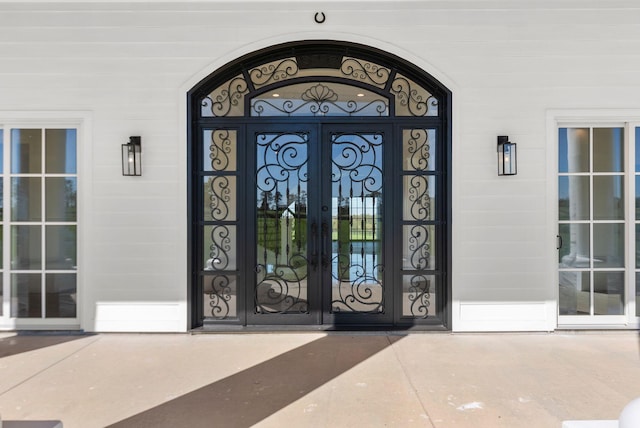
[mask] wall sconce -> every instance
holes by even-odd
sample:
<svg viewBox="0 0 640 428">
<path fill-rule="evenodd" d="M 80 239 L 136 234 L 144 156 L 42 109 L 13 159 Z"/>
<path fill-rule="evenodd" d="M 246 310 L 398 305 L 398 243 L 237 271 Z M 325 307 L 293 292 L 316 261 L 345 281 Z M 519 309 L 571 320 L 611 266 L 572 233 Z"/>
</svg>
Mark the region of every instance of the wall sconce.
<svg viewBox="0 0 640 428">
<path fill-rule="evenodd" d="M 129 143 L 122 144 L 122 172 L 123 176 L 142 176 L 141 150 L 141 136 L 129 136 Z"/>
<path fill-rule="evenodd" d="M 498 176 L 509 175 L 517 175 L 517 151 L 516 144 L 508 141 L 509 137 L 507 136 L 498 136 L 497 139 L 498 167 Z"/>
</svg>

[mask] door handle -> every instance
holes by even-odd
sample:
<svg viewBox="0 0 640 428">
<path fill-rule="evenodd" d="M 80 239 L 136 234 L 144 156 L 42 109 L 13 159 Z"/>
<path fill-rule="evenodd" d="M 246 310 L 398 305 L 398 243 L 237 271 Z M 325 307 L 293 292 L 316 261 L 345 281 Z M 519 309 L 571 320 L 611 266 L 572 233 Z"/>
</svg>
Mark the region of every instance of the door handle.
<svg viewBox="0 0 640 428">
<path fill-rule="evenodd" d="M 327 249 L 327 245 L 329 240 L 329 230 L 327 222 L 322 222 L 321 229 L 322 239 L 321 237 L 322 245 L 322 268 L 327 269 L 329 265 L 329 258 Z"/>
<path fill-rule="evenodd" d="M 559 235 L 557 235 L 557 250 L 561 249 L 563 245 L 563 241 L 561 236 Z"/>
<path fill-rule="evenodd" d="M 317 270 L 318 262 L 318 246 L 317 248 L 318 240 L 318 227 L 316 222 L 311 223 L 311 243 L 312 253 L 309 262 L 315 272 Z"/>
</svg>

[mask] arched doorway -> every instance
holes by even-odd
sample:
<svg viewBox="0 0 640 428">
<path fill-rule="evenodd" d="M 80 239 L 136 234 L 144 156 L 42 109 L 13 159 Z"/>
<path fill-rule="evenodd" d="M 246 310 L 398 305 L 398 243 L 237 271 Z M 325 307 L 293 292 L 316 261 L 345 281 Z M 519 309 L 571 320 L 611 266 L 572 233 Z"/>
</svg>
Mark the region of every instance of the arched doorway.
<svg viewBox="0 0 640 428">
<path fill-rule="evenodd" d="M 366 46 L 330 41 L 294 42 L 259 51 L 234 61 L 203 80 L 189 94 L 190 285 L 192 327 L 222 329 L 234 326 L 312 326 L 316 328 L 400 328 L 419 327 L 445 329 L 450 325 L 450 243 L 451 93 L 430 75 L 398 57 Z"/>
</svg>

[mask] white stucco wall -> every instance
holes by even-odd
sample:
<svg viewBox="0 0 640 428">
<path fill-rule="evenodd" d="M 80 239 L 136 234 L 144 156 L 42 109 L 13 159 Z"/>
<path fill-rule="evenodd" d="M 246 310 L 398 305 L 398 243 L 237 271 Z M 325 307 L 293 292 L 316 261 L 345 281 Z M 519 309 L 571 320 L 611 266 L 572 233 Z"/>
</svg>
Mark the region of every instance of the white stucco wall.
<svg viewBox="0 0 640 428">
<path fill-rule="evenodd" d="M 185 331 L 187 327 L 187 286 L 186 91 L 211 72 L 243 54 L 278 43 L 304 39 L 336 39 L 367 44 L 401 56 L 432 74 L 453 91 L 453 304 L 453 330 L 553 330 L 556 325 L 555 224 L 553 220 L 555 182 L 549 172 L 546 111 L 550 109 L 634 109 L 640 105 L 640 4 L 636 1 L 509 0 L 441 1 L 293 1 L 100 2 L 90 1 L 38 2 L 1 0 L 0 5 L 0 120 L 16 111 L 65 117 L 64 112 L 81 112 L 90 119 L 90 133 L 80 143 L 91 147 L 81 151 L 82 213 L 80 243 L 82 254 L 80 327 L 89 331 Z M 142 135 L 144 176 L 135 178 L 121 176 L 119 147 L 131 135 Z M 520 151 L 517 177 L 496 176 L 496 135 L 509 135 Z M 327 16 L 321 26 L 312 19 L 319 10 Z"/>
</svg>

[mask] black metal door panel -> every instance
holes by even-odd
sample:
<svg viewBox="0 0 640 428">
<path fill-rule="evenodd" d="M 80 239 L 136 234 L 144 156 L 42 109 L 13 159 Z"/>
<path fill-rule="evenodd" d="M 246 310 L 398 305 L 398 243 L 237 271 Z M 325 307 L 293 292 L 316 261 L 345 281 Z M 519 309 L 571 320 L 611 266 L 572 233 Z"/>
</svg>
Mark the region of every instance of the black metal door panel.
<svg viewBox="0 0 640 428">
<path fill-rule="evenodd" d="M 255 180 L 251 206 L 253 222 L 249 236 L 255 237 L 250 256 L 255 262 L 255 274 L 247 294 L 247 324 L 366 324 L 391 321 L 391 294 L 385 286 L 384 209 L 384 164 L 383 145 L 391 130 L 367 125 L 348 126 L 315 124 L 251 126 L 247 134 L 252 152 L 249 163 Z"/>
</svg>

